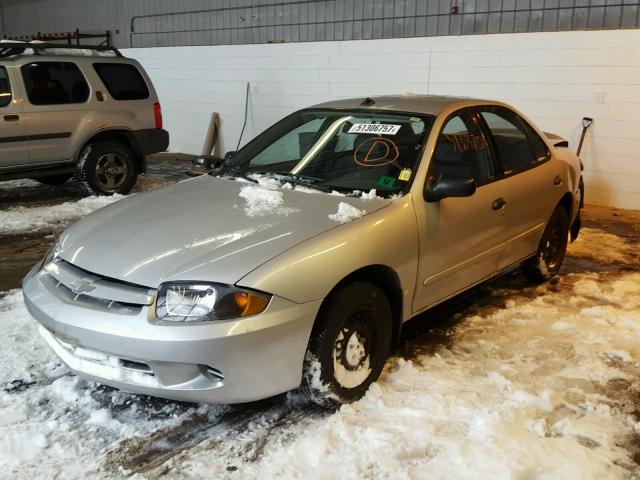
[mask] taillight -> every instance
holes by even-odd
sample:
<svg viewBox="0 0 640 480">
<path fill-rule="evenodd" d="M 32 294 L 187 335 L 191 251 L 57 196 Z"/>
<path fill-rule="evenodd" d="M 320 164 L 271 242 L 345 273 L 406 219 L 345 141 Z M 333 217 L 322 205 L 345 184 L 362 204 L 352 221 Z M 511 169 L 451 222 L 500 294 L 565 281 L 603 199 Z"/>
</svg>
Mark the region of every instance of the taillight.
<svg viewBox="0 0 640 480">
<path fill-rule="evenodd" d="M 162 116 L 161 107 L 159 103 L 155 103 L 154 106 L 155 128 L 156 127 L 157 129 L 161 129 L 163 125 L 162 120 Z"/>
</svg>

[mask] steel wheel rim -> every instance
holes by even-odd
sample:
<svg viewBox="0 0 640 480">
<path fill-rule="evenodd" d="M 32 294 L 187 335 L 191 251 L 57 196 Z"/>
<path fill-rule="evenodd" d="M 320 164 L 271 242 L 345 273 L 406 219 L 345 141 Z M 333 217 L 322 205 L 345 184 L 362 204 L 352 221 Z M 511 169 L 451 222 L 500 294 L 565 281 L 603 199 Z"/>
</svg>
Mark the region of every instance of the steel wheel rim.
<svg viewBox="0 0 640 480">
<path fill-rule="evenodd" d="M 343 388 L 351 389 L 362 385 L 370 375 L 372 360 L 371 356 L 375 338 L 374 337 L 373 320 L 371 312 L 364 310 L 358 310 L 348 317 L 337 334 L 332 354 L 334 377 L 337 383 Z"/>
<path fill-rule="evenodd" d="M 108 152 L 99 157 L 96 163 L 95 175 L 97 183 L 103 190 L 110 191 L 114 191 L 124 184 L 127 178 L 129 169 L 125 158 L 117 152 Z"/>
<path fill-rule="evenodd" d="M 556 221 L 546 237 L 544 242 L 542 255 L 548 268 L 553 271 L 558 265 L 561 259 L 562 255 L 563 240 L 562 235 L 562 222 Z"/>
</svg>

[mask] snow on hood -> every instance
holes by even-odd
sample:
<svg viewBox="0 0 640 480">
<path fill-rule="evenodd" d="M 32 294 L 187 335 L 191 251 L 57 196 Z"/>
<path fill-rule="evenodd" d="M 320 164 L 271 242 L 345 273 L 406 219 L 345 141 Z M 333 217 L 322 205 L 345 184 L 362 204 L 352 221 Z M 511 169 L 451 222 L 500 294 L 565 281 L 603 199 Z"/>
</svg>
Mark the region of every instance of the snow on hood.
<svg viewBox="0 0 640 480">
<path fill-rule="evenodd" d="M 62 258 L 88 271 L 153 288 L 167 280 L 206 280 L 232 284 L 268 260 L 302 242 L 339 225 L 328 217 L 337 211 L 340 202 L 347 202 L 355 208 L 371 213 L 389 204 L 392 200 L 379 198 L 357 198 L 305 192 L 294 189 L 277 189 L 220 178 L 205 176 L 121 200 L 83 219 L 67 230 L 60 238 Z"/>
</svg>

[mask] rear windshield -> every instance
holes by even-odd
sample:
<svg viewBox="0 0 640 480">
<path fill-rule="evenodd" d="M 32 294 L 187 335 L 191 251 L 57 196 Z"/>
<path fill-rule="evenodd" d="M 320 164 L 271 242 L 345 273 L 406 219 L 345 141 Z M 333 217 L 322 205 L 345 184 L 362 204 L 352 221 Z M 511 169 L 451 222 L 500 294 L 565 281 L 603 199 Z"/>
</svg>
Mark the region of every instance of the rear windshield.
<svg viewBox="0 0 640 480">
<path fill-rule="evenodd" d="M 226 166 L 228 171 L 246 175 L 254 173 L 281 175 L 288 179 L 304 181 L 316 188 L 343 191 L 368 191 L 375 188 L 381 195 L 389 195 L 406 191 L 417 167 L 422 148 L 433 123 L 433 117 L 408 114 L 377 111 L 317 110 L 304 110 L 295 113 L 279 122 L 241 149 Z"/>
<path fill-rule="evenodd" d="M 116 100 L 139 100 L 149 98 L 149 90 L 142 76 L 135 66 L 127 64 L 111 63 L 95 63 L 93 66 L 101 80 L 104 84 L 112 98 Z"/>
</svg>

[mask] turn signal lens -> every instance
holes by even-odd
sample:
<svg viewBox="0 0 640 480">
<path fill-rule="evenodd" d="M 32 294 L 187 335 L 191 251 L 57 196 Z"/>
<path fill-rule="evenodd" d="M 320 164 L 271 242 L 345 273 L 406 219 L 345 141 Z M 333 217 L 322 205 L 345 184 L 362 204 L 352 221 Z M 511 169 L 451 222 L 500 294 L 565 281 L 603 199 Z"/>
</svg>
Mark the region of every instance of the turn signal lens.
<svg viewBox="0 0 640 480">
<path fill-rule="evenodd" d="M 234 296 L 234 300 L 239 312 L 240 316 L 244 317 L 260 313 L 265 310 L 270 300 L 266 297 L 244 292 L 237 292 Z"/>
</svg>

